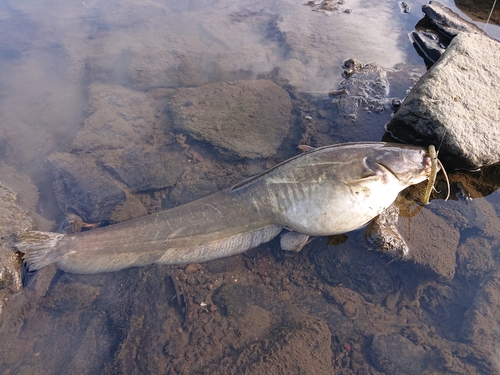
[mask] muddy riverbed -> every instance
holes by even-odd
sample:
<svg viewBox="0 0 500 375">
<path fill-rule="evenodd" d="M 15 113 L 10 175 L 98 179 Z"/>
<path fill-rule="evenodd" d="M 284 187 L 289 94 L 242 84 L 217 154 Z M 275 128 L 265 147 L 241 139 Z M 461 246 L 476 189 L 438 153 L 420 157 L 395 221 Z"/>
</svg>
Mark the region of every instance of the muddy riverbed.
<svg viewBox="0 0 500 375">
<path fill-rule="evenodd" d="M 73 275 L 48 267 L 40 271 L 27 288 L 21 289 L 17 271 L 20 260 L 7 246 L 11 234 L 34 228 L 48 230 L 60 224 L 68 213 L 77 213 L 87 222 L 106 225 L 179 205 L 221 190 L 299 153 L 299 143 L 315 147 L 342 142 L 386 139 L 384 128 L 397 102 L 426 70 L 407 37 L 421 17 L 421 2 L 408 2 L 409 14 L 395 1 L 333 1 L 325 13 L 299 1 L 139 1 L 90 0 L 86 1 L 0 2 L 0 62 L 0 226 L 3 243 L 0 249 L 0 374 L 130 374 L 153 373 L 180 374 L 494 374 L 499 372 L 500 304 L 500 174 L 496 166 L 475 173 L 451 172 L 452 199 L 444 202 L 444 182 L 440 179 L 432 204 L 418 211 L 418 200 L 426 186 L 418 186 L 400 194 L 400 230 L 414 255 L 409 261 L 382 254 L 366 240 L 364 229 L 341 236 L 316 239 L 298 253 L 281 252 L 278 239 L 238 256 L 188 266 L 150 266 L 106 274 Z M 347 78 L 345 60 L 354 58 L 366 68 Z M 487 31 L 499 39 L 499 26 L 489 25 Z"/>
</svg>

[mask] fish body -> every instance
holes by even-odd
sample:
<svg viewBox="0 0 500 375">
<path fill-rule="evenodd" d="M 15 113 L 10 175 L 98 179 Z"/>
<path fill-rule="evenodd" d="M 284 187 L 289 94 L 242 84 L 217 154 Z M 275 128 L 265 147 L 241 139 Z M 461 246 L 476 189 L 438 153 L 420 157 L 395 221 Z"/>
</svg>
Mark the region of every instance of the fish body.
<svg viewBox="0 0 500 375">
<path fill-rule="evenodd" d="M 30 272 L 55 262 L 61 270 L 74 273 L 94 273 L 115 271 L 130 267 L 152 264 L 176 264 L 202 262 L 240 253 L 273 239 L 285 228 L 300 236 L 301 247 L 308 236 L 332 235 L 351 231 L 362 227 L 392 204 L 401 190 L 429 178 L 431 161 L 427 151 L 421 147 L 375 142 L 365 142 L 326 146 L 297 156 L 277 165 L 271 169 L 241 182 L 231 188 L 174 208 L 106 227 L 75 234 L 65 234 L 31 231 L 21 235 L 15 247 L 24 254 L 24 262 Z"/>
</svg>

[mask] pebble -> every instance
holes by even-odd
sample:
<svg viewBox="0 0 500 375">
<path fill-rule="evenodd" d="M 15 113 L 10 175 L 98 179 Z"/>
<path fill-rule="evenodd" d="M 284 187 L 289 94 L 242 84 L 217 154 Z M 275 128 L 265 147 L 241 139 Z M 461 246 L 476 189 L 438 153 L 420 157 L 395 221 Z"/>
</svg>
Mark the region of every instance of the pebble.
<svg viewBox="0 0 500 375">
<path fill-rule="evenodd" d="M 344 315 L 348 317 L 354 315 L 356 311 L 355 304 L 350 301 L 346 301 L 342 306 L 342 311 Z"/>
<path fill-rule="evenodd" d="M 192 263 L 194 264 L 189 264 L 185 269 L 185 273 L 190 274 L 188 273 L 193 273 L 202 269 L 202 265 L 198 263 Z"/>
</svg>

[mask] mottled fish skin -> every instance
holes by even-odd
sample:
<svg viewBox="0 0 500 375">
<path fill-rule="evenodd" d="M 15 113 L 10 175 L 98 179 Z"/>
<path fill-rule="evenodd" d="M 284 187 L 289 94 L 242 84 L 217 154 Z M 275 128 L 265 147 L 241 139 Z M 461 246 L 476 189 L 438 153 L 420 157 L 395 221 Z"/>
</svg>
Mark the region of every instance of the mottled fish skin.
<svg viewBox="0 0 500 375">
<path fill-rule="evenodd" d="M 401 190 L 428 178 L 430 171 L 430 159 L 426 151 L 421 147 L 375 142 L 365 142 L 326 146 L 290 159 L 252 178 L 245 180 L 229 189 L 175 208 L 110 226 L 76 234 L 59 234 L 43 232 L 28 232 L 20 236 L 16 247 L 24 254 L 24 262 L 30 272 L 55 262 L 61 270 L 74 273 L 93 273 L 117 271 L 125 268 L 153 264 L 176 264 L 201 262 L 237 254 L 271 240 L 285 228 L 310 236 L 338 234 L 360 228 L 392 204 Z"/>
</svg>

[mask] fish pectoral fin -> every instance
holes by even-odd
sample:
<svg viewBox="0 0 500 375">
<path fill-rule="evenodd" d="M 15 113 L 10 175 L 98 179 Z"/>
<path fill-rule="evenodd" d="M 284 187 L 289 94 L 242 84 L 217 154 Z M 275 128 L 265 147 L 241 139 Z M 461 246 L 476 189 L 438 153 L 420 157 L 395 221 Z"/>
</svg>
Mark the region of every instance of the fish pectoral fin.
<svg viewBox="0 0 500 375">
<path fill-rule="evenodd" d="M 288 232 L 281 236 L 280 240 L 280 244 L 282 249 L 288 251 L 300 252 L 304 246 L 309 243 L 309 236 L 298 232 Z"/>
</svg>

